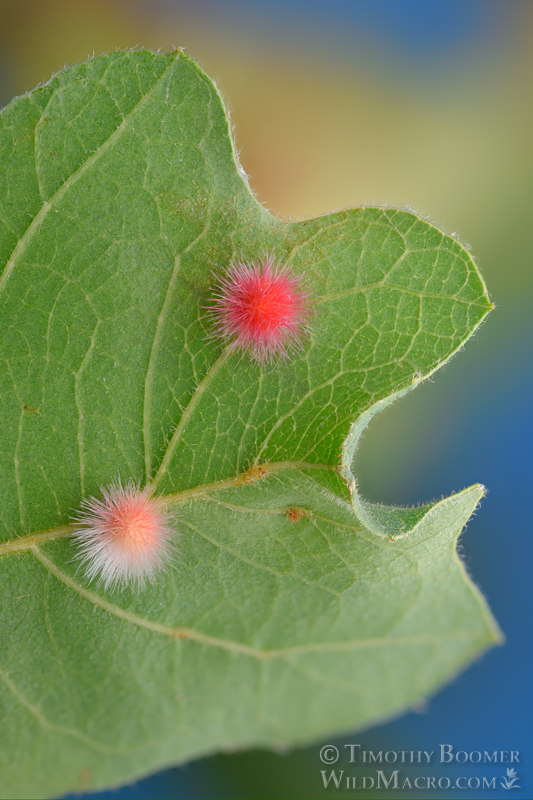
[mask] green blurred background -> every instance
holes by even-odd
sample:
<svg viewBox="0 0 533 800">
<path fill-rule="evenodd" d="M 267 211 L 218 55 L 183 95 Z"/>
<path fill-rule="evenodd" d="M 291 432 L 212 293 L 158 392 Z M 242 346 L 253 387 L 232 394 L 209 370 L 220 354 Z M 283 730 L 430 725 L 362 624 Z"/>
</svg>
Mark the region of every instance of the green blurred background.
<svg viewBox="0 0 533 800">
<path fill-rule="evenodd" d="M 136 46 L 167 50 L 181 45 L 217 82 L 230 109 L 242 165 L 259 200 L 278 216 L 297 219 L 362 204 L 411 207 L 471 245 L 497 308 L 463 352 L 431 381 L 373 421 L 356 460 L 362 491 L 371 499 L 407 505 L 445 495 L 478 481 L 487 485 L 489 494 L 460 544 L 469 570 L 486 595 L 506 635 L 506 646 L 491 652 L 419 710 L 391 723 L 338 740 L 363 743 L 367 749 L 433 749 L 444 741 L 465 749 L 518 749 L 525 756 L 515 797 L 532 797 L 529 667 L 531 661 L 530 584 L 533 553 L 529 504 L 531 493 L 532 300 L 531 225 L 533 162 L 533 2 L 517 0 L 353 0 L 349 2 L 210 0 L 0 0 L 0 104 L 30 89 L 63 66 L 112 49 Z M 323 797 L 317 746 L 292 754 L 252 753 L 214 756 L 101 797 Z M 453 792 L 456 797 L 495 797 L 494 792 Z"/>
</svg>

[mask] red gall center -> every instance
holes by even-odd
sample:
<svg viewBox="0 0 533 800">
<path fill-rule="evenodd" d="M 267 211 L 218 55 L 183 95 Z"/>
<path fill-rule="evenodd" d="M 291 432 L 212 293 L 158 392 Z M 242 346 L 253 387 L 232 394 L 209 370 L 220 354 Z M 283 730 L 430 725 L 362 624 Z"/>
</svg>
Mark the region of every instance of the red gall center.
<svg viewBox="0 0 533 800">
<path fill-rule="evenodd" d="M 294 327 L 298 313 L 298 303 L 290 286 L 284 276 L 272 276 L 263 274 L 259 276 L 252 276 L 245 286 L 230 299 L 231 304 L 235 311 L 241 315 L 243 323 L 247 325 L 251 335 L 267 339 L 271 333 L 277 333 L 282 327 Z"/>
<path fill-rule="evenodd" d="M 292 274 L 287 268 L 279 268 L 265 258 L 261 264 L 239 264 L 231 266 L 219 283 L 219 293 L 210 309 L 216 317 L 219 331 L 232 340 L 233 344 L 247 351 L 259 361 L 276 356 L 286 355 L 288 348 L 298 346 L 304 324 L 308 317 L 309 307 L 307 294 L 302 288 L 300 277 Z"/>
<path fill-rule="evenodd" d="M 158 535 L 159 520 L 152 510 L 146 503 L 145 498 L 130 498 L 121 505 L 108 511 L 108 518 L 105 522 L 116 543 L 125 551 L 133 553 L 150 552 L 153 548 L 157 541 Z"/>
</svg>

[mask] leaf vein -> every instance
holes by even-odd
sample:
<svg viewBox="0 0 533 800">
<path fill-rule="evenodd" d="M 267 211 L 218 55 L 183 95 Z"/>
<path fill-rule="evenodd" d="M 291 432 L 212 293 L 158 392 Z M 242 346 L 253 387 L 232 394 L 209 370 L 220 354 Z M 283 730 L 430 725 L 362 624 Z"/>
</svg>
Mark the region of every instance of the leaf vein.
<svg viewBox="0 0 533 800">
<path fill-rule="evenodd" d="M 87 159 L 80 167 L 68 177 L 49 200 L 45 201 L 38 212 L 33 218 L 15 246 L 0 278 L 0 293 L 4 290 L 18 259 L 33 236 L 53 207 L 54 203 L 59 200 L 78 179 L 83 176 L 96 160 L 109 148 L 125 129 L 127 124 L 149 98 L 166 77 L 180 56 L 180 52 L 177 52 L 174 58 L 165 69 L 150 89 L 124 117 L 120 124 L 113 132 Z"/>
<path fill-rule="evenodd" d="M 236 641 L 214 637 L 184 626 L 170 626 L 148 620 L 131 613 L 115 605 L 84 588 L 63 572 L 50 560 L 42 554 L 38 547 L 34 546 L 30 550 L 37 560 L 63 584 L 94 605 L 128 623 L 177 640 L 189 640 L 205 646 L 221 649 L 262 660 L 272 658 L 284 658 L 291 655 L 313 652 L 322 653 L 357 650 L 393 646 L 417 646 L 457 640 L 471 639 L 475 634 L 471 631 L 461 631 L 448 634 L 434 635 L 379 637 L 353 640 L 307 643 L 291 646 L 267 649 L 249 645 Z"/>
</svg>

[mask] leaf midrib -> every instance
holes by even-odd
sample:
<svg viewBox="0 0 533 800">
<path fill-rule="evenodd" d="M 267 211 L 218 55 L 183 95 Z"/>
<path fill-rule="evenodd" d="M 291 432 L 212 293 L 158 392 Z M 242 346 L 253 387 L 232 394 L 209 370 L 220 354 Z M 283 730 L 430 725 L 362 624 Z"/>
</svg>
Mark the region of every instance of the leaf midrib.
<svg viewBox="0 0 533 800">
<path fill-rule="evenodd" d="M 301 461 L 285 461 L 283 462 L 268 462 L 231 477 L 165 495 L 157 495 L 157 499 L 166 506 L 182 504 L 190 500 L 200 497 L 206 497 L 212 492 L 224 490 L 252 484 L 267 476 L 288 470 L 297 470 L 314 469 L 337 472 L 337 467 L 332 465 L 312 463 Z M 68 524 L 59 526 L 21 536 L 17 536 L 0 543 L 0 558 L 29 550 L 32 546 L 68 536 L 74 530 L 74 525 Z"/>
</svg>

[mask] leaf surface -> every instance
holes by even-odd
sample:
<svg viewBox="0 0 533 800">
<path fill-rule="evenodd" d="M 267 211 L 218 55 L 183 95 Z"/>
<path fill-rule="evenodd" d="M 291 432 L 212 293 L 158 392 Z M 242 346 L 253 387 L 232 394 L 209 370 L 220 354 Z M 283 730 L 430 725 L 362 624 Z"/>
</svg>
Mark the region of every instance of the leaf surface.
<svg viewBox="0 0 533 800">
<path fill-rule="evenodd" d="M 398 713 L 432 691 L 498 638 L 497 626 L 455 554 L 456 539 L 484 493 L 477 485 L 430 506 L 398 510 L 360 499 L 350 467 L 359 436 L 374 414 L 445 363 L 465 342 L 492 307 L 471 256 L 462 245 L 411 212 L 373 208 L 351 210 L 293 224 L 277 220 L 256 202 L 238 165 L 222 101 L 212 82 L 182 53 L 123 52 L 65 69 L 41 88 L 13 101 L 0 115 L 0 581 L 0 715 L 0 780 L 2 796 L 44 796 L 120 783 L 159 767 L 220 749 L 301 743 Z M 83 579 L 69 535 L 72 510 L 118 477 L 152 485 L 173 510 L 180 555 L 165 577 L 144 591 L 105 591 Z M 214 338 L 204 309 L 215 279 L 233 259 L 257 260 L 266 252 L 301 276 L 314 301 L 314 316 L 302 351 L 286 361 L 261 367 Z"/>
</svg>

